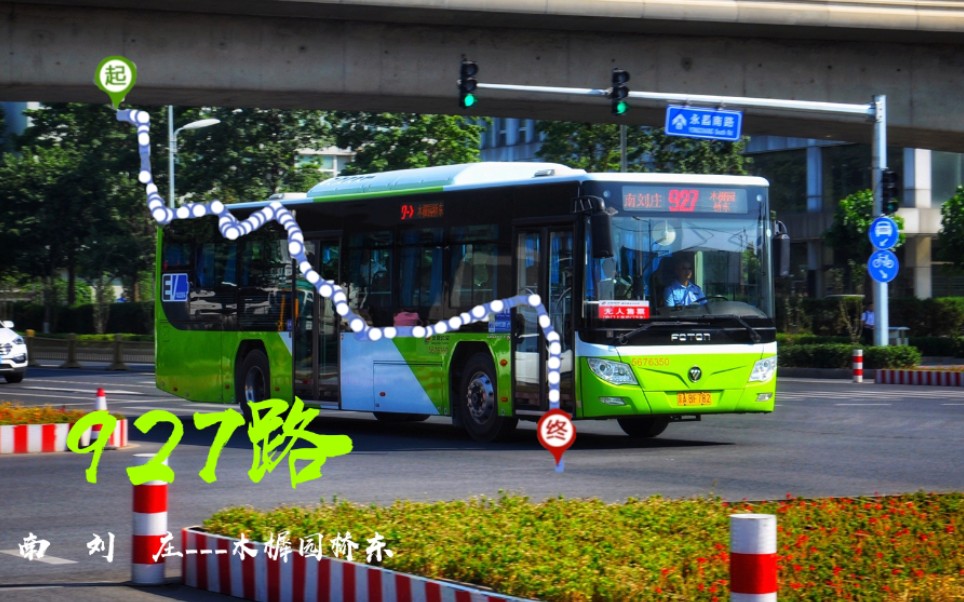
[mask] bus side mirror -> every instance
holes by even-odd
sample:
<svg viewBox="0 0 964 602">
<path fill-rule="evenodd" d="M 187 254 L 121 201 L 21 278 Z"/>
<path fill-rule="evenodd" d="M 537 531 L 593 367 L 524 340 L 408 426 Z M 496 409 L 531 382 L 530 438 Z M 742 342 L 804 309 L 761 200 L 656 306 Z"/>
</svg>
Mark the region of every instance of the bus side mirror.
<svg viewBox="0 0 964 602">
<path fill-rule="evenodd" d="M 604 199 L 600 197 L 587 195 L 574 199 L 574 205 L 573 212 L 584 215 L 590 222 L 591 254 L 594 259 L 600 259 L 609 258 L 614 256 L 612 241 L 612 216 L 617 211 L 607 208 Z"/>
<path fill-rule="evenodd" d="M 778 276 L 785 277 L 789 275 L 790 271 L 790 238 L 784 223 L 780 221 L 775 221 L 775 227 L 776 231 L 773 237 L 773 249 L 774 267 Z"/>
<path fill-rule="evenodd" d="M 594 212 L 591 216 L 592 249 L 591 250 L 593 258 L 597 259 L 610 258 L 614 256 L 612 241 L 612 217 L 604 208 L 602 211 Z"/>
</svg>

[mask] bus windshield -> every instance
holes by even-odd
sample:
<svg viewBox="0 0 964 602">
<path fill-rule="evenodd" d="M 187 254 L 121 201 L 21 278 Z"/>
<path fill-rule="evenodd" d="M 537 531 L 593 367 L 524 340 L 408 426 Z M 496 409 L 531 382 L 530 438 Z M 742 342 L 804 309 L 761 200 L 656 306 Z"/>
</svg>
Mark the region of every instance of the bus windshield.
<svg viewBox="0 0 964 602">
<path fill-rule="evenodd" d="M 690 187 L 692 202 L 685 210 L 666 203 L 668 187 L 655 186 L 646 188 L 625 186 L 622 201 L 612 219 L 612 257 L 592 257 L 592 240 L 587 240 L 583 316 L 600 328 L 635 328 L 639 320 L 672 320 L 684 316 L 720 316 L 746 318 L 772 318 L 774 313 L 771 266 L 765 259 L 769 251 L 768 223 L 762 203 L 755 200 L 761 193 L 745 189 L 726 190 L 726 195 L 717 187 L 711 191 L 730 201 L 722 204 L 703 200 L 711 197 L 707 188 Z"/>
</svg>

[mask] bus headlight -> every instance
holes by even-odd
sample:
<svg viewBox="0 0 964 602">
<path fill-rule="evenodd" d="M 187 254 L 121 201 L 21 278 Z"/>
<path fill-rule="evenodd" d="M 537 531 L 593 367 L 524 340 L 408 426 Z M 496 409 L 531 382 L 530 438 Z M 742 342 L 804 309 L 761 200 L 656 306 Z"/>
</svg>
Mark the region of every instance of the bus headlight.
<svg viewBox="0 0 964 602">
<path fill-rule="evenodd" d="M 777 359 L 776 356 L 759 360 L 754 365 L 749 378 L 749 382 L 765 382 L 770 380 L 773 376 L 777 367 Z"/>
<path fill-rule="evenodd" d="M 593 373 L 601 379 L 607 382 L 618 385 L 629 384 L 638 385 L 637 380 L 631 368 L 628 364 L 597 358 L 588 358 L 588 364 Z"/>
</svg>

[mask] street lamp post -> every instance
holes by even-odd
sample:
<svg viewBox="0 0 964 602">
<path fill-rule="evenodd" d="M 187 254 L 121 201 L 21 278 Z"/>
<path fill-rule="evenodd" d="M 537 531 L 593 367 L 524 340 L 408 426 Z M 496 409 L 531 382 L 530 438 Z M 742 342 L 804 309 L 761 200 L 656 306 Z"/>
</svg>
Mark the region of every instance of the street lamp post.
<svg viewBox="0 0 964 602">
<path fill-rule="evenodd" d="M 175 156 L 177 152 L 177 135 L 180 131 L 203 128 L 220 123 L 219 119 L 214 118 L 198 120 L 187 124 L 174 130 L 173 106 L 169 105 L 168 110 L 169 157 L 169 192 L 168 205 L 172 210 L 175 206 Z"/>
</svg>

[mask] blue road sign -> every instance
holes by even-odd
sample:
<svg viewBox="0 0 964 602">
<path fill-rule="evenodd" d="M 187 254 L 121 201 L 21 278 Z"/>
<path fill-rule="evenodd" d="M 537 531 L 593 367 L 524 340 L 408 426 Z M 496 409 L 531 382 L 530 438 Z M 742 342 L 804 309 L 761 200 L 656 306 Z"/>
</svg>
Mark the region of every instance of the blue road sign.
<svg viewBox="0 0 964 602">
<path fill-rule="evenodd" d="M 706 139 L 732 141 L 738 141 L 741 137 L 742 115 L 741 111 L 726 110 L 677 106 L 668 106 L 666 115 L 665 132 L 670 135 Z"/>
<path fill-rule="evenodd" d="M 873 253 L 868 261 L 868 272 L 872 279 L 878 282 L 887 283 L 894 280 L 899 270 L 899 263 L 895 254 L 888 250 L 878 250 Z"/>
<path fill-rule="evenodd" d="M 895 246 L 898 241 L 899 235 L 899 230 L 895 221 L 889 217 L 883 216 L 875 219 L 870 226 L 868 233 L 869 238 L 874 248 L 882 250 L 889 249 Z"/>
<path fill-rule="evenodd" d="M 187 301 L 189 289 L 188 282 L 188 275 L 185 273 L 167 273 L 162 275 L 162 302 L 170 302 Z"/>
</svg>

